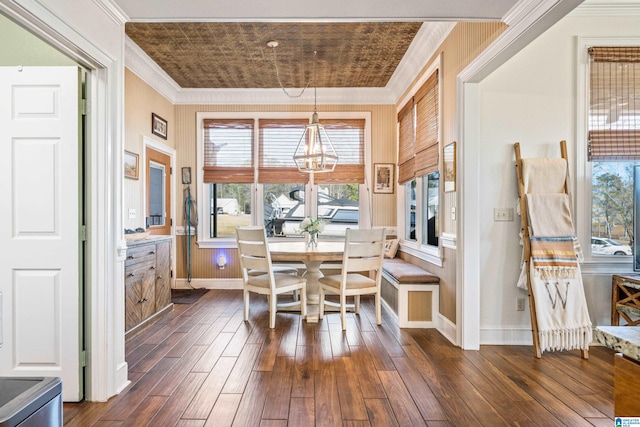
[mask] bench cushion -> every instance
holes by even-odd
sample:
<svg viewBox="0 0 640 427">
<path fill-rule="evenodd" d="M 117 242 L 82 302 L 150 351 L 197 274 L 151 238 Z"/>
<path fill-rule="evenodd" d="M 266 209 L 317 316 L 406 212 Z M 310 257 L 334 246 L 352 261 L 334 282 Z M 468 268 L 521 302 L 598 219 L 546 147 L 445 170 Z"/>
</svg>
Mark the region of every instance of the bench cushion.
<svg viewBox="0 0 640 427">
<path fill-rule="evenodd" d="M 439 283 L 439 277 L 433 274 L 428 272 L 420 267 L 398 258 L 393 259 L 386 259 L 383 263 L 383 270 L 392 276 L 398 283 L 403 284 Z"/>
</svg>

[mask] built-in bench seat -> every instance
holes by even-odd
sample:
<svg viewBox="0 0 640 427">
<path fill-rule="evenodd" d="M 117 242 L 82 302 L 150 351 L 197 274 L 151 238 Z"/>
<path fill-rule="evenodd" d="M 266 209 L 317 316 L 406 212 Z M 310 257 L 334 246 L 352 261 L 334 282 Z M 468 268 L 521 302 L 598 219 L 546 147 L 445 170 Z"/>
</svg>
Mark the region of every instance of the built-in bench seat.
<svg viewBox="0 0 640 427">
<path fill-rule="evenodd" d="M 410 262 L 398 258 L 384 259 L 383 266 L 381 291 L 383 303 L 397 316 L 399 326 L 405 328 L 433 328 L 437 326 L 435 320 L 439 312 L 439 277 Z"/>
</svg>

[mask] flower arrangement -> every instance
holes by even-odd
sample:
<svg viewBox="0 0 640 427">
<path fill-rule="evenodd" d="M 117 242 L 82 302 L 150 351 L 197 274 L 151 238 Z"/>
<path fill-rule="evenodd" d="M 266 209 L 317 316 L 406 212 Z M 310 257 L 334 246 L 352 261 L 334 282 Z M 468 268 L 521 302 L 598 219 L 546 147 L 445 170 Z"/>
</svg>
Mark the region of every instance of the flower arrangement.
<svg viewBox="0 0 640 427">
<path fill-rule="evenodd" d="M 317 246 L 317 235 L 323 231 L 326 223 L 325 221 L 318 219 L 314 219 L 310 217 L 305 217 L 300 225 L 299 233 L 302 234 L 307 233 L 309 236 L 309 240 L 308 245 L 312 247 Z"/>
</svg>

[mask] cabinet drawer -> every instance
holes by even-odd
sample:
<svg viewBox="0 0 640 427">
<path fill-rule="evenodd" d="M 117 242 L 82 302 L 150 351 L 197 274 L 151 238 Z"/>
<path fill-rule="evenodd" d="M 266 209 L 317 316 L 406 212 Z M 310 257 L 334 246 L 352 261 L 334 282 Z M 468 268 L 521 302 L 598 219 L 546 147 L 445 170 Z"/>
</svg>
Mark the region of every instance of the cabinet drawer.
<svg viewBox="0 0 640 427">
<path fill-rule="evenodd" d="M 141 263 L 145 263 L 150 261 L 155 262 L 156 256 L 156 248 L 155 244 L 151 245 L 146 245 L 138 247 L 128 249 L 125 261 L 125 268 Z"/>
<path fill-rule="evenodd" d="M 149 261 L 125 268 L 125 284 L 126 284 L 132 281 L 138 280 L 149 275 L 153 275 L 155 278 L 155 259 L 151 260 L 153 261 Z"/>
</svg>

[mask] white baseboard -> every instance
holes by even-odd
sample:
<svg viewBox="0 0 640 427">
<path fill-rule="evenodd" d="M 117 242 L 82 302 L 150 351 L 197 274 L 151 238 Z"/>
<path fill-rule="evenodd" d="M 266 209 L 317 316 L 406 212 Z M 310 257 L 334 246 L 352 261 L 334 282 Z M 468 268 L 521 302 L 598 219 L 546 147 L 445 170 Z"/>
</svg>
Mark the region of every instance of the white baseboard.
<svg viewBox="0 0 640 427">
<path fill-rule="evenodd" d="M 456 339 L 457 333 L 457 326 L 447 318 L 440 313 L 438 313 L 437 318 L 437 330 L 454 345 L 459 346 Z"/>
<path fill-rule="evenodd" d="M 243 289 L 243 283 L 241 278 L 233 279 L 192 279 L 190 283 L 185 279 L 175 279 L 175 289 L 198 289 L 202 288 L 207 289 L 222 289 L 239 290 Z"/>
<path fill-rule="evenodd" d="M 532 345 L 533 343 L 531 328 L 493 326 L 495 327 L 480 327 L 480 345 Z"/>
</svg>

